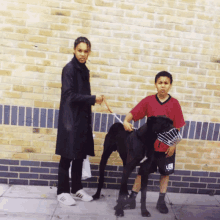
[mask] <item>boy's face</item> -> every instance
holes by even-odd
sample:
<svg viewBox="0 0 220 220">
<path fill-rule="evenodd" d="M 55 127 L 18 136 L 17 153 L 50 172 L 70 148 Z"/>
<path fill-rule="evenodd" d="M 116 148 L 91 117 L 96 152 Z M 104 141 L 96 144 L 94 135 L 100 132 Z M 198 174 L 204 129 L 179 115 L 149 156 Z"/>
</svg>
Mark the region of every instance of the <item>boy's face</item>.
<svg viewBox="0 0 220 220">
<path fill-rule="evenodd" d="M 158 93 L 158 95 L 162 97 L 166 97 L 168 94 L 168 93 L 172 86 L 172 84 L 170 84 L 170 80 L 169 78 L 165 76 L 165 77 L 162 76 L 158 78 L 156 83 L 155 85 L 157 89 Z"/>
<path fill-rule="evenodd" d="M 80 63 L 85 63 L 87 60 L 90 52 L 86 43 L 82 42 L 78 44 L 74 50 L 74 52 L 75 56 Z"/>
</svg>

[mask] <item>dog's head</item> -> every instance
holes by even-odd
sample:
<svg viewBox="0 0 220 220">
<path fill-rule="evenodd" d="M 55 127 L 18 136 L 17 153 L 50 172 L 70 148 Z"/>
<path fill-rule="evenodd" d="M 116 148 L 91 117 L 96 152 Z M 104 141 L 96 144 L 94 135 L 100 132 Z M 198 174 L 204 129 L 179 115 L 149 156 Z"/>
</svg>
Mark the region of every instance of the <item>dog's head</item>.
<svg viewBox="0 0 220 220">
<path fill-rule="evenodd" d="M 157 134 L 160 133 L 169 131 L 170 129 L 174 128 L 173 123 L 173 121 L 169 118 L 165 116 L 152 116 L 148 118 L 147 119 L 147 124 L 152 130 L 152 132 Z"/>
</svg>

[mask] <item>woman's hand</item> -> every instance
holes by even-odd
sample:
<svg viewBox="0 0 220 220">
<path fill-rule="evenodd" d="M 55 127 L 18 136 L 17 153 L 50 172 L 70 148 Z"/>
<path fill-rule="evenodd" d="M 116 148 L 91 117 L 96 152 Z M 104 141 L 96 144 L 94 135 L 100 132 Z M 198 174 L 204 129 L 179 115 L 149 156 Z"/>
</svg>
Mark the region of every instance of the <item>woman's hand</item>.
<svg viewBox="0 0 220 220">
<path fill-rule="evenodd" d="M 100 104 L 103 102 L 103 96 L 96 96 L 96 100 L 95 103 Z"/>
<path fill-rule="evenodd" d="M 133 127 L 132 124 L 126 121 L 124 121 L 123 125 L 125 130 L 128 131 L 133 131 Z"/>
</svg>

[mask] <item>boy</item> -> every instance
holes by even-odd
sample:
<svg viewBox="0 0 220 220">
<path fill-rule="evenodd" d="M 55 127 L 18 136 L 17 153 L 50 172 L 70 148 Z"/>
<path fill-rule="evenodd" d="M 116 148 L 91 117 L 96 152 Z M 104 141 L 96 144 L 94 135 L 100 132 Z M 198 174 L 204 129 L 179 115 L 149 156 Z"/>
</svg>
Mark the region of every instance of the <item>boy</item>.
<svg viewBox="0 0 220 220">
<path fill-rule="evenodd" d="M 153 116 L 164 115 L 170 118 L 173 122 L 174 127 L 179 129 L 185 125 L 185 123 L 180 105 L 178 101 L 174 98 L 169 95 L 168 93 L 172 86 L 172 76 L 169 72 L 161 71 L 156 75 L 155 80 L 155 85 L 157 90 L 157 94 L 150 96 L 148 96 L 145 98 L 130 111 L 126 116 L 124 122 L 124 126 L 125 130 L 129 131 L 133 130 L 131 122 L 129 123 L 132 119 L 135 121 L 142 119 L 145 116 L 149 117 Z M 154 158 L 150 171 L 150 173 L 156 172 L 158 167 L 161 175 L 160 180 L 160 193 L 156 208 L 162 213 L 168 213 L 168 209 L 164 200 L 169 180 L 169 174 L 172 174 L 174 172 L 175 160 L 175 153 L 176 147 L 175 145 L 170 147 L 156 139 L 154 146 L 155 149 Z M 135 199 L 141 187 L 141 173 L 139 172 L 135 180 L 130 197 L 130 208 L 135 208 L 136 204 Z"/>
</svg>

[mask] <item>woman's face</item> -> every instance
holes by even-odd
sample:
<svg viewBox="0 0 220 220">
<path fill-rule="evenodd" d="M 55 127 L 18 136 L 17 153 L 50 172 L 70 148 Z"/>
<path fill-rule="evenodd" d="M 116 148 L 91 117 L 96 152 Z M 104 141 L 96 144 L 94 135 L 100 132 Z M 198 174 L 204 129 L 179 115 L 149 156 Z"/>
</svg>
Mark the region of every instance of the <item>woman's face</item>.
<svg viewBox="0 0 220 220">
<path fill-rule="evenodd" d="M 87 61 L 90 51 L 86 43 L 82 42 L 78 44 L 74 50 L 74 52 L 75 56 L 80 63 L 85 63 Z"/>
</svg>

